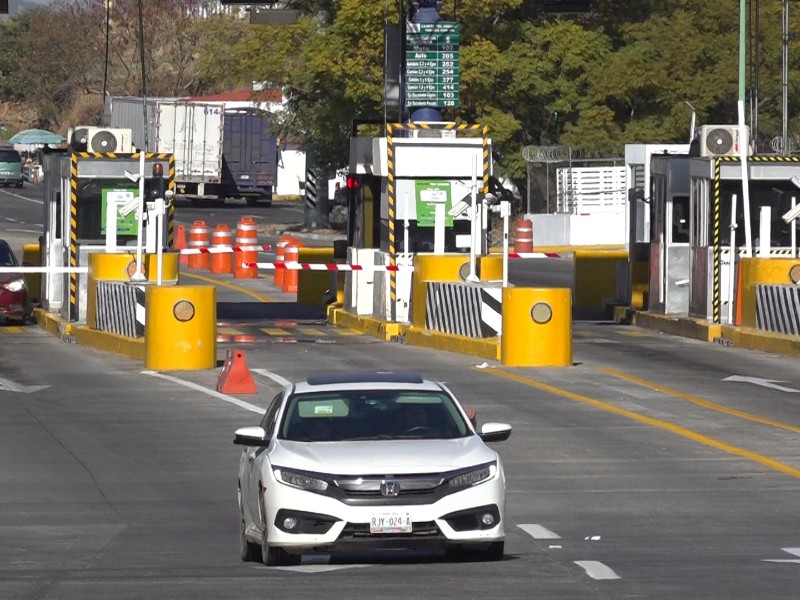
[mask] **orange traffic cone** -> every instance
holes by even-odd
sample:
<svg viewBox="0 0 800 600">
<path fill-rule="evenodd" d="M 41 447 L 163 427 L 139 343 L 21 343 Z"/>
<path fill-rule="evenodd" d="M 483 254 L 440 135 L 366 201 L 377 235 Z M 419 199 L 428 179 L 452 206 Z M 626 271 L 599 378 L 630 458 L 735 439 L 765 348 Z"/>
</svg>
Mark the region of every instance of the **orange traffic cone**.
<svg viewBox="0 0 800 600">
<path fill-rule="evenodd" d="M 244 352 L 240 350 L 227 350 L 225 361 L 217 382 L 216 391 L 227 394 L 257 394 L 257 386 L 247 366 Z"/>
<path fill-rule="evenodd" d="M 187 248 L 185 225 L 178 225 L 175 236 L 174 249 L 178 251 L 183 250 Z M 179 264 L 188 266 L 188 254 L 180 254 L 179 259 Z"/>
</svg>

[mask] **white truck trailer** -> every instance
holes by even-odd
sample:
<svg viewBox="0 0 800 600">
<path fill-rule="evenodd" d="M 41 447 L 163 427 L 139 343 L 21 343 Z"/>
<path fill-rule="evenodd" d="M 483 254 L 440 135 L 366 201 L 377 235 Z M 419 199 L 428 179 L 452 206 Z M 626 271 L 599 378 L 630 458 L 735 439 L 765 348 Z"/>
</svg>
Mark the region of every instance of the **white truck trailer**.
<svg viewBox="0 0 800 600">
<path fill-rule="evenodd" d="M 106 120 L 112 128 L 131 128 L 133 145 L 138 149 L 144 148 L 146 152 L 171 153 L 175 158 L 175 175 L 176 193 L 191 197 L 214 197 L 224 200 L 225 194 L 221 187 L 223 164 L 223 132 L 224 104 L 191 102 L 173 98 L 148 98 L 146 102 L 146 121 L 144 103 L 141 97 L 111 97 L 108 102 Z"/>
</svg>

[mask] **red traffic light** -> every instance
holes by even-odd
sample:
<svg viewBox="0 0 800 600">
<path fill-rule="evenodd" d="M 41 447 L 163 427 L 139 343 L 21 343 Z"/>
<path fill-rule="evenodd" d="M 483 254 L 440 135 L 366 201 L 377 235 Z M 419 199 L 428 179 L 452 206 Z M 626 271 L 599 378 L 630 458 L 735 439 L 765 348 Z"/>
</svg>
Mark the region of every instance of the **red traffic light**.
<svg viewBox="0 0 800 600">
<path fill-rule="evenodd" d="M 358 177 L 354 176 L 348 176 L 346 180 L 346 185 L 349 190 L 351 190 L 355 189 L 359 187 L 359 181 Z"/>
</svg>

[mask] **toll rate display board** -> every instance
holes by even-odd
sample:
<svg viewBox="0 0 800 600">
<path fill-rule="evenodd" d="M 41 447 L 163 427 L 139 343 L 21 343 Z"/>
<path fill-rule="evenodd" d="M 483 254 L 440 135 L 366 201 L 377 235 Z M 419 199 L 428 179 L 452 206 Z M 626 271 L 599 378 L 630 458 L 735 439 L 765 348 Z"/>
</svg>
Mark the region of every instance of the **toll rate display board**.
<svg viewBox="0 0 800 600">
<path fill-rule="evenodd" d="M 460 38 L 460 24 L 455 22 L 442 21 L 435 23 L 406 23 L 405 76 L 406 105 L 410 107 L 459 107 L 460 60 L 459 56 Z"/>
</svg>

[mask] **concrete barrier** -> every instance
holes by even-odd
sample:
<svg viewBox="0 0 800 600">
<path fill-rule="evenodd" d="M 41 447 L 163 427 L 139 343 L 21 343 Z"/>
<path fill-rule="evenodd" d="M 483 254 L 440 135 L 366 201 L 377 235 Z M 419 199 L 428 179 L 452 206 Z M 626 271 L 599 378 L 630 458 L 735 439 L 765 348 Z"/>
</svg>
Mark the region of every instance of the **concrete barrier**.
<svg viewBox="0 0 800 600">
<path fill-rule="evenodd" d="M 628 252 L 623 250 L 579 250 L 574 250 L 574 263 L 575 291 L 573 305 L 576 310 L 605 311 L 616 297 L 616 282 L 618 262 L 628 260 Z"/>
<path fill-rule="evenodd" d="M 796 283 L 792 278 L 792 268 L 796 274 L 800 271 L 800 260 L 795 258 L 771 257 L 748 257 L 740 259 L 741 287 L 737 294 L 741 303 L 742 327 L 757 328 L 757 320 L 756 316 L 757 302 L 756 296 L 757 284 L 769 284 L 792 285 Z"/>
<path fill-rule="evenodd" d="M 415 327 L 425 328 L 425 311 L 427 295 L 426 288 L 427 281 L 452 282 L 464 281 L 469 272 L 469 255 L 459 254 L 452 254 L 436 255 L 419 253 L 414 256 L 414 271 L 412 275 L 411 306 L 411 322 Z M 477 275 L 481 281 L 496 281 L 502 279 L 502 256 L 498 255 L 477 256 L 476 263 Z"/>
</svg>

